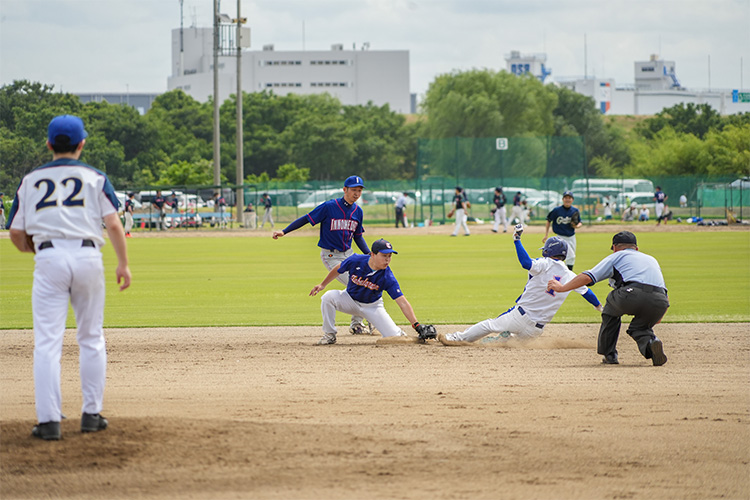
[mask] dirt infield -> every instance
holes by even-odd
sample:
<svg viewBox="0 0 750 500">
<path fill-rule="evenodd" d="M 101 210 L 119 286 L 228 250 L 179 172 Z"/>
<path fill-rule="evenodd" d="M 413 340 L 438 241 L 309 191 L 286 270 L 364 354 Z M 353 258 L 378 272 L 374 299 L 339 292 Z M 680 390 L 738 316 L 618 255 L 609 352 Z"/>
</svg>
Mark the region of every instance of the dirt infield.
<svg viewBox="0 0 750 500">
<path fill-rule="evenodd" d="M 337 346 L 313 346 L 321 334 L 318 327 L 189 329 L 108 329 L 109 370 L 104 413 L 110 420 L 110 429 L 93 435 L 78 432 L 81 403 L 74 333 L 66 335 L 63 363 L 64 422 L 62 442 L 44 442 L 29 437 L 34 420 L 31 331 L 0 331 L 0 370 L 2 393 L 0 411 L 0 496 L 4 498 L 181 498 L 423 499 L 430 498 L 594 499 L 667 498 L 692 499 L 745 499 L 750 497 L 750 334 L 748 324 L 667 324 L 657 327 L 670 362 L 654 368 L 625 334 L 620 341 L 620 366 L 602 365 L 595 349 L 597 326 L 549 324 L 542 338 L 526 345 L 444 347 L 439 344 L 376 346 L 376 337 L 341 334 Z M 438 326 L 439 333 L 455 330 L 449 326 Z"/>
</svg>

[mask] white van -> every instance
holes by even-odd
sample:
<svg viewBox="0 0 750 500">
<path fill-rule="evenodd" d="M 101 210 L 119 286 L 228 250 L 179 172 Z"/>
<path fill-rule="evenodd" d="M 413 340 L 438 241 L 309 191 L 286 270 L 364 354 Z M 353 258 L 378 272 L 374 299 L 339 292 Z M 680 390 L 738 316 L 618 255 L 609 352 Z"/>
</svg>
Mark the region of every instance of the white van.
<svg viewBox="0 0 750 500">
<path fill-rule="evenodd" d="M 575 179 L 570 187 L 577 199 L 576 195 L 585 196 L 587 192 L 601 196 L 615 196 L 620 193 L 651 192 L 655 191 L 653 182 L 646 179 L 606 179 L 593 178 L 589 179 Z"/>
</svg>

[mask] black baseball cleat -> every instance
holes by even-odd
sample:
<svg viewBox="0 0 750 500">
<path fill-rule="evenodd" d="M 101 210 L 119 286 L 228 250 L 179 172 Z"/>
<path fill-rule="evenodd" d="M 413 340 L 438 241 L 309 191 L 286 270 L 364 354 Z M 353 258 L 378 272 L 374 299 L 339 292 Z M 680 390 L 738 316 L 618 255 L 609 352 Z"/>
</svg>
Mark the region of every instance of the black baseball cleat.
<svg viewBox="0 0 750 500">
<path fill-rule="evenodd" d="M 604 364 L 619 364 L 618 357 L 616 353 L 612 353 L 614 354 L 608 354 L 603 357 L 602 362 Z"/>
<path fill-rule="evenodd" d="M 81 419 L 81 432 L 86 433 L 91 432 L 95 432 L 106 429 L 108 425 L 108 420 L 99 414 L 93 414 L 83 413 Z"/>
<path fill-rule="evenodd" d="M 45 440 L 61 440 L 61 431 L 60 422 L 47 422 L 45 423 L 40 423 L 33 427 L 32 432 L 32 436 L 38 438 Z"/>
<path fill-rule="evenodd" d="M 661 340 L 657 338 L 654 339 L 649 342 L 650 351 L 651 350 L 653 366 L 662 366 L 667 362 L 667 358 L 663 351 L 663 345 Z"/>
</svg>

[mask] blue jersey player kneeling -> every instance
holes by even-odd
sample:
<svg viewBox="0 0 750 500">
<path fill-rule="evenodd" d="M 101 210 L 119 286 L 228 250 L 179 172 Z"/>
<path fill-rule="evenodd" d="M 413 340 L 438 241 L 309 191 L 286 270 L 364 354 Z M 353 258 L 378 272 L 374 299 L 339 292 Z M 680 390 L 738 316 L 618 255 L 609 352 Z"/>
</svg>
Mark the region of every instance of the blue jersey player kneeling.
<svg viewBox="0 0 750 500">
<path fill-rule="evenodd" d="M 335 316 L 337 311 L 366 318 L 381 334 L 384 339 L 409 342 L 417 342 L 416 338 L 410 337 L 397 326 L 384 308 L 382 295 L 385 290 L 399 307 L 414 329 L 421 334 L 430 325 L 420 325 L 410 304 L 402 292 L 398 282 L 389 266 L 393 254 L 397 253 L 389 242 L 381 238 L 372 244 L 370 255 L 351 255 L 342 262 L 333 267 L 321 283 L 313 287 L 309 295 L 314 297 L 341 274 L 348 272 L 348 282 L 345 290 L 329 290 L 322 297 L 321 306 L 324 336 L 318 341 L 318 345 L 336 344 Z"/>
<path fill-rule="evenodd" d="M 462 332 L 438 335 L 438 340 L 445 345 L 454 346 L 476 341 L 492 333 L 500 333 L 501 340 L 512 337 L 524 340 L 536 337 L 542 334 L 544 326 L 550 322 L 570 292 L 561 292 L 550 293 L 546 290 L 549 279 L 566 283 L 577 276 L 564 264 L 568 246 L 565 241 L 557 237 L 552 237 L 546 240 L 542 253 L 542 258 L 532 260 L 522 245 L 520 240 L 524 225 L 517 224 L 514 231 L 514 243 L 519 261 L 522 267 L 528 271 L 529 278 L 522 293 L 516 301 L 516 305 L 496 318 L 482 321 Z M 574 289 L 580 294 L 601 313 L 602 307 L 594 293 L 585 286 L 580 286 Z"/>
</svg>

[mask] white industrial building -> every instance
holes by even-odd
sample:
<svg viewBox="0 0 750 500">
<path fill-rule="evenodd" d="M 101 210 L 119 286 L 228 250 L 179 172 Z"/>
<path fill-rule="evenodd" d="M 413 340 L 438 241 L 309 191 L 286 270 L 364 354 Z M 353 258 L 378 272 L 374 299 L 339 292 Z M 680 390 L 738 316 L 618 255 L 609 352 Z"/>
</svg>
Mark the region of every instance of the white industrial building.
<svg viewBox="0 0 750 500">
<path fill-rule="evenodd" d="M 245 92 L 273 91 L 276 95 L 328 93 L 336 97 L 345 105 L 366 105 L 369 101 L 378 106 L 388 104 L 391 110 L 400 113 L 411 113 L 409 70 L 409 52 L 405 50 L 389 51 L 370 50 L 366 44 L 359 50 L 346 50 L 342 44 L 333 44 L 330 50 L 276 51 L 273 45 L 265 45 L 261 51 L 243 50 L 241 54 L 241 85 Z M 172 30 L 172 73 L 168 80 L 168 90 L 180 89 L 203 103 L 213 94 L 213 28 L 190 28 Z M 223 101 L 236 92 L 236 56 L 220 56 L 219 63 L 219 101 Z"/>
<path fill-rule="evenodd" d="M 675 62 L 663 60 L 653 54 L 648 61 L 638 61 L 634 63 L 634 84 L 618 86 L 613 79 L 601 78 L 556 78 L 555 82 L 576 92 L 593 98 L 598 109 L 605 115 L 653 115 L 667 108 L 682 103 L 707 104 L 723 115 L 727 115 L 750 112 L 750 102 L 738 102 L 736 90 L 689 90 L 682 87 L 677 77 Z M 517 51 L 512 51 L 506 58 L 506 71 L 516 74 L 529 73 L 546 83 L 550 72 L 545 68 L 546 54 L 524 55 Z"/>
</svg>

